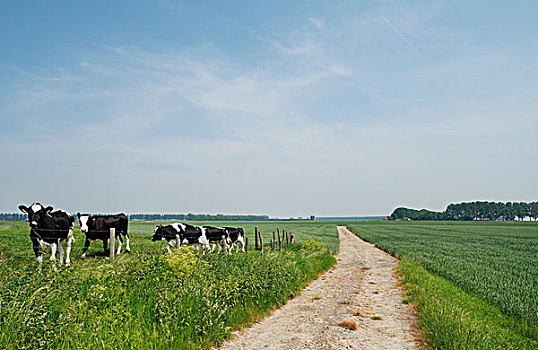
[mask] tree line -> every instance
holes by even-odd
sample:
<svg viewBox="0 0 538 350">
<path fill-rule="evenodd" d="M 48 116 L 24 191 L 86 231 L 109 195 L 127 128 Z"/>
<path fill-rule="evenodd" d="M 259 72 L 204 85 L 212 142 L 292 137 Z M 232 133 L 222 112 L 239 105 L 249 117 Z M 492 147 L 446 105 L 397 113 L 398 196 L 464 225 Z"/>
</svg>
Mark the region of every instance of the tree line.
<svg viewBox="0 0 538 350">
<path fill-rule="evenodd" d="M 128 218 L 131 220 L 154 221 L 167 220 L 194 221 L 265 221 L 269 220 L 269 216 L 265 215 L 233 215 L 215 214 L 217 215 L 209 214 L 195 214 L 190 213 L 186 214 L 130 214 Z"/>
<path fill-rule="evenodd" d="M 396 208 L 389 217 L 390 220 L 402 220 L 406 219 L 417 220 L 458 220 L 462 221 L 475 220 L 488 220 L 511 221 L 528 217 L 534 220 L 538 220 L 538 202 L 497 202 L 477 201 L 475 202 L 466 202 L 448 205 L 445 211 L 441 212 L 432 211 L 424 209 L 418 210 L 402 207 Z"/>
<path fill-rule="evenodd" d="M 27 215 L 28 214 L 10 213 L 0 213 L 0 221 L 23 221 L 26 219 Z"/>
<path fill-rule="evenodd" d="M 268 221 L 270 216 L 264 215 L 230 215 L 218 214 L 214 215 L 210 214 L 194 214 L 190 213 L 188 214 L 132 214 L 128 215 L 129 220 L 152 221 L 165 221 L 169 220 L 192 221 Z M 0 221 L 23 221 L 27 219 L 27 214 L 11 213 L 0 213 Z M 101 215 L 100 213 L 95 215 Z"/>
</svg>

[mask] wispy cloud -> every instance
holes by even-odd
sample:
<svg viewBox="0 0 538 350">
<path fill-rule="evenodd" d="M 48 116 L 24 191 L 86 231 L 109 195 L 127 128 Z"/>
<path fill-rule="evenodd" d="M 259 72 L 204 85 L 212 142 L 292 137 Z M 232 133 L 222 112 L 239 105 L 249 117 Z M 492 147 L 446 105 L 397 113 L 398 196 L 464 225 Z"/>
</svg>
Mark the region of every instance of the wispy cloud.
<svg viewBox="0 0 538 350">
<path fill-rule="evenodd" d="M 482 195 L 494 188 L 508 189 L 500 194 L 528 195 L 537 166 L 531 161 L 536 144 L 535 102 L 538 96 L 531 73 L 536 66 L 532 51 L 471 46 L 474 40 L 459 28 L 436 27 L 430 19 L 444 9 L 438 5 L 426 10 L 402 2 L 362 9 L 344 6 L 345 11 L 306 11 L 285 24 L 268 17 L 259 25 L 244 21 L 239 13 L 222 12 L 201 17 L 219 29 L 231 30 L 240 37 L 241 51 L 209 29 L 200 41 L 147 43 L 116 39 L 97 44 L 60 61 L 62 65 L 18 66 L 3 75 L 1 121 L 0 158 L 6 170 L 0 173 L 3 210 L 12 210 L 12 202 L 53 199 L 66 208 L 104 210 L 200 212 L 256 212 L 277 215 L 306 215 L 385 214 L 398 204 L 437 207 L 461 195 Z M 521 175 L 518 183 L 503 182 L 515 170 Z M 81 183 L 91 189 L 81 194 L 57 188 L 82 188 Z M 44 186 L 34 182 L 36 171 L 52 185 Z M 424 57 L 420 49 L 428 46 L 428 60 L 416 60 L 414 54 Z M 422 44 L 417 47 L 408 38 L 411 34 Z M 496 170 L 499 157 L 508 165 Z M 399 49 L 393 46 L 401 39 L 406 44 Z M 166 1 L 161 5 L 174 8 L 177 4 Z"/>
</svg>

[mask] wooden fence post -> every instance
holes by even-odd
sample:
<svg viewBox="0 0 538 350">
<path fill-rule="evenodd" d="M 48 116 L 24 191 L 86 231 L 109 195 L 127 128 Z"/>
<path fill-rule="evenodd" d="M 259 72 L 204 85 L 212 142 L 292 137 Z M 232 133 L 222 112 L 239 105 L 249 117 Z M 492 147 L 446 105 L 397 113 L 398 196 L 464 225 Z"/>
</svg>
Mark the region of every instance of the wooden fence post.
<svg viewBox="0 0 538 350">
<path fill-rule="evenodd" d="M 225 235 L 222 235 L 222 249 L 224 249 L 227 251 L 224 253 L 229 253 L 231 252 L 227 250 L 226 247 L 226 240 Z"/>
<path fill-rule="evenodd" d="M 282 251 L 282 244 L 279 228 L 277 228 L 277 232 L 278 240 L 279 251 Z"/>
<path fill-rule="evenodd" d="M 180 247 L 181 241 L 180 243 L 180 238 L 179 234 L 177 234 L 175 235 L 176 243 L 176 248 L 179 249 Z"/>
<path fill-rule="evenodd" d="M 259 238 L 260 238 L 261 254 L 262 257 L 264 252 L 263 241 L 261 234 Z"/>
<path fill-rule="evenodd" d="M 289 246 L 289 236 L 287 231 L 285 232 L 286 236 L 286 246 Z"/>
<path fill-rule="evenodd" d="M 249 236 L 245 237 L 245 253 L 248 254 L 249 247 L 248 242 L 248 237 Z"/>
<path fill-rule="evenodd" d="M 258 228 L 259 227 L 255 226 L 255 250 L 258 250 Z"/>
<path fill-rule="evenodd" d="M 115 248 L 115 240 L 116 236 L 115 233 L 115 228 L 110 228 L 110 235 L 109 244 L 110 248 L 109 253 L 110 262 L 113 262 L 114 260 Z"/>
</svg>

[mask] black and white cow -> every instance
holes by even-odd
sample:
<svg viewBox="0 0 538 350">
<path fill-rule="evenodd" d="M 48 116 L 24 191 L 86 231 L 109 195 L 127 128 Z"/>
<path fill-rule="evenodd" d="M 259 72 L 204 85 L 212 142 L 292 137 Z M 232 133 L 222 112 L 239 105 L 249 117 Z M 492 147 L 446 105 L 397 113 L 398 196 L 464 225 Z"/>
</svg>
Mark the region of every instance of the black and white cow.
<svg viewBox="0 0 538 350">
<path fill-rule="evenodd" d="M 214 243 L 215 245 L 210 250 L 213 251 L 216 244 L 219 248 L 218 252 L 219 254 L 222 248 L 223 237 L 224 235 L 224 246 L 225 250 L 229 253 L 230 252 L 230 248 L 228 244 L 228 233 L 226 229 L 222 227 L 202 226 L 203 229 L 205 229 L 205 233 L 209 243 Z"/>
<path fill-rule="evenodd" d="M 130 239 L 128 233 L 128 217 L 123 213 L 112 215 L 92 215 L 76 213 L 80 223 L 80 231 L 86 235 L 85 244 L 81 257 L 85 257 L 91 241 L 95 242 L 99 240 L 103 240 L 103 247 L 106 255 L 110 252 L 107 247 L 107 243 L 110 237 L 110 229 L 115 228 L 115 234 L 118 244 L 116 254 L 120 254 L 123 241 L 122 236 L 125 236 L 126 242 L 126 251 L 130 253 Z"/>
<path fill-rule="evenodd" d="M 43 252 L 46 247 L 51 247 L 51 255 L 50 260 L 55 262 L 57 248 L 60 253 L 60 265 L 63 265 L 64 252 L 63 241 L 66 240 L 65 261 L 66 265 L 70 265 L 70 253 L 72 244 L 74 241 L 73 233 L 74 219 L 72 215 L 64 211 L 59 210 L 52 212 L 53 206 L 44 207 L 38 203 L 34 203 L 29 207 L 22 205 L 18 207 L 21 211 L 28 214 L 28 219 L 30 227 L 30 238 L 32 242 L 35 255 L 40 269 L 43 258 Z"/>
<path fill-rule="evenodd" d="M 239 248 L 239 242 L 241 245 L 241 251 L 244 252 L 245 250 L 245 245 L 244 232 L 243 228 L 224 227 L 224 228 L 227 232 L 227 238 L 230 249 L 231 250 L 235 244 L 236 248 L 236 252 L 238 252 Z"/>
<path fill-rule="evenodd" d="M 202 248 L 209 249 L 209 242 L 207 239 L 204 229 L 200 227 L 181 223 L 175 223 L 166 226 L 158 225 L 155 229 L 152 241 L 165 240 L 168 242 L 167 249 L 170 254 L 171 252 L 170 248 L 175 246 L 184 244 L 195 245 L 198 251 L 200 244 Z M 176 242 L 179 238 L 179 244 Z"/>
</svg>

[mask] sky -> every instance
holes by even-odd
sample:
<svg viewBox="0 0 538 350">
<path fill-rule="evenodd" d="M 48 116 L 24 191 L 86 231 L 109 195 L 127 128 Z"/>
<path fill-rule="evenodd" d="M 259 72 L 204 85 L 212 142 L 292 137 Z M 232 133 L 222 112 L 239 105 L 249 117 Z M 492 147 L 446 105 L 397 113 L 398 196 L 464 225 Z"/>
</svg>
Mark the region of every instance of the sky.
<svg viewBox="0 0 538 350">
<path fill-rule="evenodd" d="M 273 217 L 389 215 L 398 206 L 444 210 L 448 203 L 479 200 L 500 201 L 534 201 L 538 199 L 538 26 L 536 1 L 279 1 L 180 1 L 173 0 L 119 1 L 4 1 L 0 3 L 0 212 L 17 212 L 17 205 L 36 202 L 75 212 L 268 214 Z"/>
</svg>

